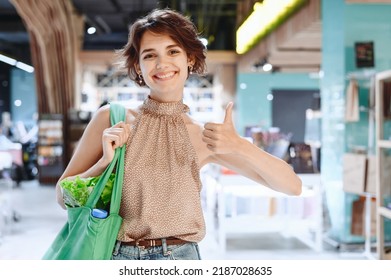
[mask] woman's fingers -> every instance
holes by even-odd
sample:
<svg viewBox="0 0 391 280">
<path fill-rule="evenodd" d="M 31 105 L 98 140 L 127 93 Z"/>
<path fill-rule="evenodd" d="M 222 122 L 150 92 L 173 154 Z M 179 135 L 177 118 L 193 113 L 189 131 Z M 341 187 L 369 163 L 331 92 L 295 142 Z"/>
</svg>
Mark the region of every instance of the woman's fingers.
<svg viewBox="0 0 391 280">
<path fill-rule="evenodd" d="M 125 133 L 124 133 L 123 129 L 111 129 L 111 130 L 106 132 L 107 140 L 110 140 L 116 145 L 112 146 L 115 148 L 121 146 L 126 143 Z"/>
<path fill-rule="evenodd" d="M 221 128 L 222 124 L 209 122 L 205 124 L 204 127 L 206 130 L 215 131 L 219 131 Z"/>
<path fill-rule="evenodd" d="M 115 125 L 109 128 L 105 129 L 103 135 L 104 141 L 112 144 L 112 148 L 114 149 L 122 146 L 126 143 L 128 138 L 130 134 L 130 125 L 123 123 L 125 122 L 120 122 Z"/>
<path fill-rule="evenodd" d="M 216 153 L 221 154 L 232 153 L 235 149 L 238 142 L 238 136 L 232 124 L 231 124 L 227 118 L 223 124 L 209 123 L 205 123 L 204 127 L 202 139 L 207 145 L 208 149 Z"/>
<path fill-rule="evenodd" d="M 113 148 L 113 149 L 117 147 L 115 146 L 118 146 L 120 142 L 120 137 L 117 135 L 108 133 L 104 133 L 103 138 L 104 144 L 105 142 L 108 146 L 109 147 Z"/>
<path fill-rule="evenodd" d="M 104 130 L 102 136 L 102 141 L 103 157 L 105 161 L 110 162 L 113 158 L 115 149 L 123 146 L 127 141 L 131 133 L 131 129 L 130 125 L 123 122 L 120 122 Z"/>
<path fill-rule="evenodd" d="M 213 131 L 208 129 L 204 129 L 203 134 L 204 137 L 212 139 L 217 139 L 218 134 Z"/>
</svg>

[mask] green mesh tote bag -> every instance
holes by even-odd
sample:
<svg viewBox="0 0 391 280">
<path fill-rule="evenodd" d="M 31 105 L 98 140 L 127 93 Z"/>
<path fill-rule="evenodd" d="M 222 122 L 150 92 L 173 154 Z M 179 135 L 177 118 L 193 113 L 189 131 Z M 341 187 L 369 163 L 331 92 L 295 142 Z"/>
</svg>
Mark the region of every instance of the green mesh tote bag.
<svg viewBox="0 0 391 280">
<path fill-rule="evenodd" d="M 119 212 L 122 190 L 124 167 L 125 145 L 115 150 L 115 154 L 113 160 L 102 174 L 93 189 L 84 206 L 71 208 L 67 208 L 68 218 L 66 223 L 57 236 L 43 257 L 44 260 L 101 260 L 110 259 L 122 221 Z M 92 216 L 92 212 L 109 178 L 115 167 L 115 177 L 108 216 L 105 218 L 99 218 Z M 125 108 L 121 105 L 112 103 L 110 106 L 110 119 L 112 125 L 125 120 L 126 112 Z"/>
</svg>

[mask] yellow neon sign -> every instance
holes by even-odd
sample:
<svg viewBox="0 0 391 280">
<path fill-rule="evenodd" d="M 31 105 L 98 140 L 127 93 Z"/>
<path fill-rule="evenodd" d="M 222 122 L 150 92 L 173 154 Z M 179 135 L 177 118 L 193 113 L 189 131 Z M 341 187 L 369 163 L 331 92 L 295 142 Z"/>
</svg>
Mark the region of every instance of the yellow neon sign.
<svg viewBox="0 0 391 280">
<path fill-rule="evenodd" d="M 284 21 L 308 0 L 265 0 L 261 3 L 259 2 L 255 3 L 253 12 L 238 29 L 236 33 L 236 52 L 239 54 L 243 54 L 249 50 L 263 38 Z"/>
</svg>

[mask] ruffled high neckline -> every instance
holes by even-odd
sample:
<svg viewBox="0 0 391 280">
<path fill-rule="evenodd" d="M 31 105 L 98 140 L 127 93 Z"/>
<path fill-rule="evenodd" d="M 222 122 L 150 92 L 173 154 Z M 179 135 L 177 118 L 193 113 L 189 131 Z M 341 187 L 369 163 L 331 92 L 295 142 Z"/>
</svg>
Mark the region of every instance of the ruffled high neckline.
<svg viewBox="0 0 391 280">
<path fill-rule="evenodd" d="M 180 114 L 189 112 L 189 107 L 183 103 L 183 100 L 182 100 L 175 102 L 160 102 L 153 99 L 149 96 L 148 97 L 144 102 L 143 107 L 142 105 L 142 110 L 147 112 L 159 115 L 178 115 Z"/>
</svg>

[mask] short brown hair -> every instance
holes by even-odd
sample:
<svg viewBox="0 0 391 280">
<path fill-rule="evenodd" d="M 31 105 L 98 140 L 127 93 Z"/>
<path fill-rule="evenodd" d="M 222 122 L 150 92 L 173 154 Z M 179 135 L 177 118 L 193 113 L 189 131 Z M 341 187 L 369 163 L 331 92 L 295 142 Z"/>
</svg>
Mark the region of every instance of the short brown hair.
<svg viewBox="0 0 391 280">
<path fill-rule="evenodd" d="M 158 34 L 165 34 L 171 37 L 180 47 L 186 51 L 188 57 L 192 58 L 195 61 L 191 72 L 203 75 L 206 70 L 206 49 L 205 47 L 198 37 L 198 32 L 195 26 L 189 18 L 171 9 L 166 8 L 164 9 L 156 9 L 154 10 L 144 17 L 137 19 L 130 27 L 128 41 L 124 48 L 117 52 L 122 63 L 121 67 L 127 70 L 129 78 L 141 86 L 145 85 L 143 80 L 138 79 L 138 73 L 136 67 L 139 63 L 140 42 L 142 37 L 146 31 Z"/>
</svg>

